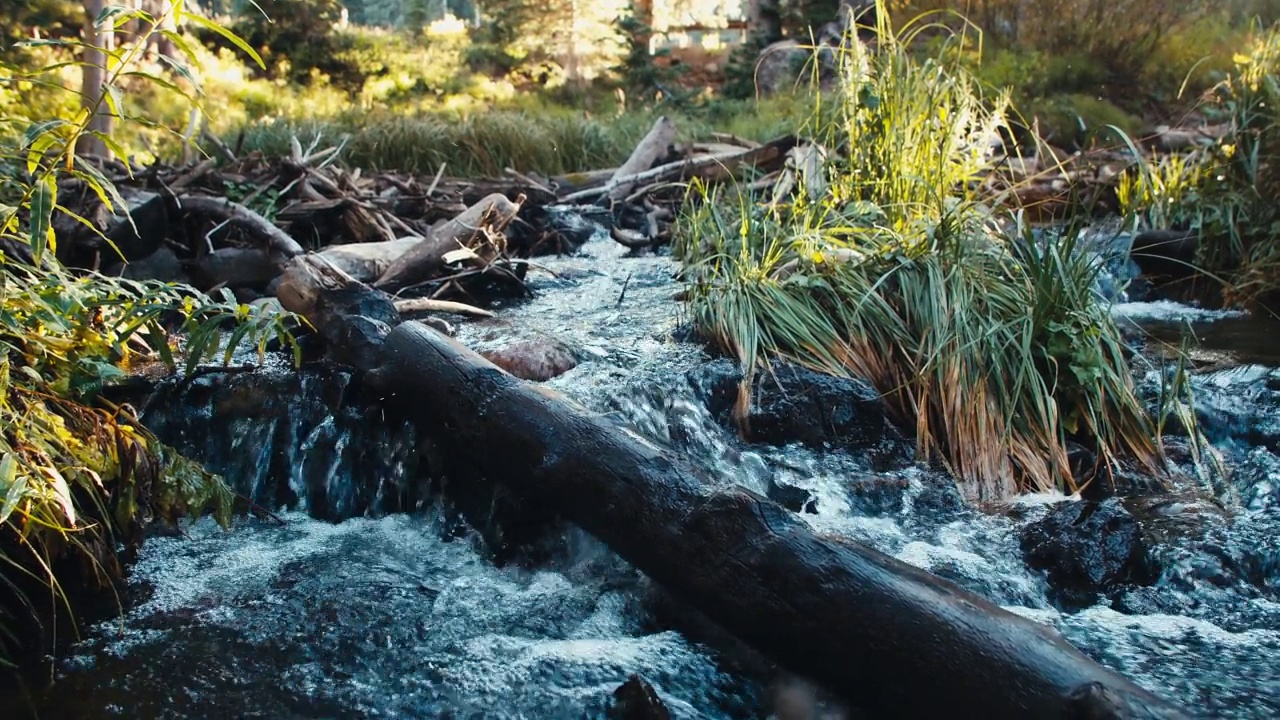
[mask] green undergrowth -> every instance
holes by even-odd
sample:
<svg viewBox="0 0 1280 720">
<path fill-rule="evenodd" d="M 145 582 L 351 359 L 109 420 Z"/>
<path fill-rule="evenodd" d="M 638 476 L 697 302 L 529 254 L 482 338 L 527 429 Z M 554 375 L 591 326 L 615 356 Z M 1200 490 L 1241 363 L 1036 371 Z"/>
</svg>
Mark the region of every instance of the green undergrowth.
<svg viewBox="0 0 1280 720">
<path fill-rule="evenodd" d="M 210 513 L 226 523 L 234 497 L 222 480 L 163 445 L 140 424 L 132 408 L 106 401 L 101 392 L 143 361 L 191 371 L 200 362 L 229 359 L 239 345 L 254 344 L 261 353 L 271 338 L 291 345 L 295 316 L 237 304 L 228 292 L 216 301 L 188 287 L 137 282 L 68 270 L 57 262 L 58 227 L 79 223 L 95 227 L 63 201 L 62 190 L 78 185 L 108 213 L 123 213 L 125 202 L 95 160 L 82 156 L 95 140 L 103 157 L 124 161 L 124 151 L 111 132 L 93 120 L 109 110 L 116 116 L 116 129 L 156 125 L 129 112 L 124 84 L 156 23 L 143 12 L 110 6 L 96 21 L 98 25 L 139 20 L 152 29 L 117 50 L 103 78 L 103 96 L 71 116 L 34 119 L 25 114 L 0 116 L 0 124 L 21 130 L 0 145 L 0 162 L 12 167 L 0 206 L 0 660 L 38 649 L 20 644 L 52 633 L 29 633 L 34 624 L 58 617 L 75 617 L 67 599 L 80 591 L 109 586 L 121 577 L 120 553 L 138 542 L 143 525 Z M 171 104 L 198 107 L 198 91 L 186 92 L 156 76 L 151 82 L 171 89 Z M 178 23 L 195 22 L 176 1 L 171 8 Z M 52 67 L 39 69 L 38 76 L 57 72 Z"/>
<path fill-rule="evenodd" d="M 704 138 L 714 131 L 765 142 L 793 130 L 808 100 L 802 96 L 786 96 L 757 101 L 721 101 L 698 107 L 630 110 L 622 113 L 612 104 L 601 102 L 599 111 L 590 112 L 535 100 L 454 110 L 438 110 L 407 114 L 399 112 L 344 112 L 330 117 L 305 120 L 271 119 L 254 122 L 225 137 L 228 143 L 271 156 L 286 155 L 295 136 L 305 145 L 319 136 L 335 143 L 346 137 L 342 158 L 349 165 L 374 170 L 400 170 L 433 174 L 443 165 L 447 174 L 458 176 L 495 176 L 507 168 L 553 175 L 613 167 L 623 163 L 660 114 L 674 119 L 683 142 Z"/>
<path fill-rule="evenodd" d="M 676 249 L 690 290 L 690 317 L 699 332 L 739 359 L 745 375 L 735 415 L 745 424 L 752 376 L 782 358 L 827 373 L 865 378 L 875 386 L 896 418 L 915 430 L 920 455 L 946 463 L 971 502 L 997 501 L 1020 491 L 1079 490 L 1066 454 L 1069 440 L 1096 450 L 1102 478 L 1122 460 L 1133 461 L 1154 472 L 1163 467 L 1154 424 L 1135 395 L 1121 337 L 1104 302 L 1093 290 L 1100 261 L 1080 248 L 1078 227 L 1036 238 L 1027 227 L 985 205 L 975 189 L 994 136 L 1004 127 L 1006 98 L 983 99 L 974 80 L 946 54 L 919 59 L 906 50 L 919 24 L 892 31 L 882 4 L 878 3 L 880 44 L 874 55 L 855 44 L 840 52 L 840 82 L 831 105 L 816 107 L 806 132 L 834 151 L 810 177 L 797 177 L 796 189 L 782 198 L 751 197 L 737 187 L 715 191 L 695 185 L 679 229 Z"/>
<path fill-rule="evenodd" d="M 1275 313 L 1280 310 L 1280 132 L 1280 25 L 1258 34 L 1247 52 L 1235 55 L 1235 71 L 1214 88 L 1203 110 L 1227 124 L 1228 131 L 1220 138 L 1186 154 L 1167 156 L 1140 164 L 1124 178 L 1118 189 L 1124 211 L 1140 217 L 1148 227 L 1189 230 L 1200 240 L 1191 269 L 1209 279 L 1219 302 Z"/>
</svg>

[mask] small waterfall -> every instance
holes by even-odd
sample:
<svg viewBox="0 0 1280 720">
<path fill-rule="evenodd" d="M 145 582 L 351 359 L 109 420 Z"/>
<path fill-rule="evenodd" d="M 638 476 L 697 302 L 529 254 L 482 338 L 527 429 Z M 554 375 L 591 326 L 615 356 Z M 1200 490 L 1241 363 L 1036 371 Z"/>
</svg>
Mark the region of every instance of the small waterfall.
<svg viewBox="0 0 1280 720">
<path fill-rule="evenodd" d="M 235 491 L 260 507 L 302 509 L 318 519 L 337 522 L 355 516 L 420 510 L 430 498 L 417 435 L 411 426 L 388 421 L 376 403 L 357 387 L 348 371 L 321 365 L 296 372 L 269 366 L 261 370 L 223 373 L 213 368 L 194 378 L 169 380 L 158 386 L 140 413 L 145 424 L 161 438 L 226 478 Z"/>
</svg>

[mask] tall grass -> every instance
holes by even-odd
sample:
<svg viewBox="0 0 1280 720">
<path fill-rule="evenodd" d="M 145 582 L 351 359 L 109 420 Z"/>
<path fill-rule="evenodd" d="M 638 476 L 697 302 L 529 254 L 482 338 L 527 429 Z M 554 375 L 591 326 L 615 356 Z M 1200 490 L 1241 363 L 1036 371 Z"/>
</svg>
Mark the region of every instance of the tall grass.
<svg viewBox="0 0 1280 720">
<path fill-rule="evenodd" d="M 243 149 L 273 155 L 288 154 L 292 136 L 305 142 L 319 135 L 330 138 L 349 137 L 342 154 L 345 162 L 366 169 L 434 173 L 443 165 L 449 175 L 468 177 L 500 175 L 505 168 L 556 175 L 618 166 L 626 159 L 660 113 L 674 119 L 684 141 L 698 139 L 715 130 L 763 142 L 795 130 L 797 104 L 803 107 L 806 99 L 801 96 L 784 96 L 755 102 L 718 102 L 699 107 L 622 111 L 607 105 L 594 114 L 545 102 L 527 101 L 521 106 L 480 106 L 458 110 L 425 111 L 409 114 L 394 112 L 349 112 L 314 120 L 273 119 L 248 124 L 244 130 Z"/>
<path fill-rule="evenodd" d="M 1235 55 L 1236 71 L 1214 89 L 1207 110 L 1224 116 L 1231 130 L 1213 145 L 1182 155 L 1141 163 L 1119 186 L 1123 210 L 1141 217 L 1152 227 L 1186 229 L 1195 232 L 1200 240 L 1195 264 L 1205 275 L 1222 281 L 1222 302 L 1280 311 L 1275 304 L 1280 288 L 1280 211 L 1277 201 L 1280 195 L 1280 25 L 1257 35 L 1249 52 Z"/>
<path fill-rule="evenodd" d="M 835 375 L 855 375 L 871 381 L 900 421 L 914 426 L 920 455 L 945 462 L 970 501 L 994 501 L 1023 490 L 1079 490 L 1066 456 L 1069 439 L 1092 446 L 1105 469 L 1128 457 L 1156 471 L 1161 461 L 1153 424 L 1134 394 L 1119 332 L 1093 286 L 1100 263 L 1077 247 L 1078 227 L 1040 238 L 1016 222 L 1002 222 L 972 194 L 994 132 L 1002 125 L 1003 100 L 985 106 L 965 72 L 938 59 L 912 60 L 906 49 L 913 25 L 894 33 L 882 3 L 878 3 L 880 47 L 872 54 L 855 43 L 841 50 L 836 112 L 816 112 L 808 130 L 836 151 L 824 171 L 829 190 L 816 202 L 801 194 L 781 203 L 761 202 L 733 191 L 715 193 L 695 185 L 692 208 L 682 220 L 677 251 L 686 264 L 694 326 L 740 360 L 745 374 L 736 415 L 745 423 L 753 374 L 778 357 Z"/>
</svg>

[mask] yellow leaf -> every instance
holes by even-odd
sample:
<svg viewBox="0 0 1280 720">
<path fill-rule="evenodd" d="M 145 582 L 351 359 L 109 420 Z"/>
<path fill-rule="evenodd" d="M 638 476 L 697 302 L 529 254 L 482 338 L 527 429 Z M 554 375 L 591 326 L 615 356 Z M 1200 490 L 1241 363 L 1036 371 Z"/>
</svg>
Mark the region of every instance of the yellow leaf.
<svg viewBox="0 0 1280 720">
<path fill-rule="evenodd" d="M 76 522 L 76 515 L 74 505 L 71 497 L 69 485 L 61 473 L 55 467 L 44 467 L 45 474 L 50 478 L 57 499 L 68 521 L 69 525 L 74 526 Z"/>
</svg>

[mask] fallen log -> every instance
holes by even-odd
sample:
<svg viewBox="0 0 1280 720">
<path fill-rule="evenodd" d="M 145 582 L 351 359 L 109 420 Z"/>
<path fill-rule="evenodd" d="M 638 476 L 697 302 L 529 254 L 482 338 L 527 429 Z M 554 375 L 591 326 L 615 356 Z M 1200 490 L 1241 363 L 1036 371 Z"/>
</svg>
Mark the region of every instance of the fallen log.
<svg viewBox="0 0 1280 720">
<path fill-rule="evenodd" d="M 487 196 L 432 232 L 413 247 L 395 259 L 373 284 L 380 289 L 395 289 L 437 274 L 447 263 L 446 257 L 453 251 L 471 247 L 477 237 L 488 227 L 500 231 L 514 219 L 520 208 L 520 203 L 511 201 L 504 195 L 495 193 Z"/>
<path fill-rule="evenodd" d="M 395 240 L 377 242 L 342 244 L 328 247 L 318 253 L 359 282 L 370 283 L 382 276 L 395 260 L 420 243 L 423 238 L 415 237 L 407 237 Z"/>
<path fill-rule="evenodd" d="M 736 486 L 711 487 L 698 466 L 542 388 L 519 381 L 456 342 L 416 323 L 403 323 L 386 336 L 370 379 L 388 404 L 449 443 L 449 477 L 483 476 L 503 484 L 535 506 L 551 507 L 610 546 L 620 556 L 758 650 L 796 672 L 811 677 L 877 717 L 947 717 L 959 713 L 996 718 L 1185 718 L 1175 707 L 1088 659 L 1051 629 L 1008 612 L 948 582 L 855 542 L 818 534 L 796 516 L 758 494 Z"/>
<path fill-rule="evenodd" d="M 688 158 L 658 166 L 623 178 L 617 178 L 609 183 L 625 183 L 634 186 L 685 180 L 695 177 L 711 182 L 724 181 L 736 176 L 745 169 L 756 169 L 766 173 L 780 168 L 784 162 L 786 153 L 797 144 L 796 138 L 788 136 L 758 147 L 734 150 Z M 559 200 L 564 203 L 573 203 L 594 200 L 607 193 L 608 184 L 603 187 L 591 187 L 562 196 Z"/>
<path fill-rule="evenodd" d="M 613 203 L 625 199 L 636 186 L 635 176 L 651 168 L 668 153 L 676 138 L 676 125 L 664 116 L 658 118 L 649 131 L 635 148 L 629 158 L 617 170 L 604 188 L 605 199 Z"/>
<path fill-rule="evenodd" d="M 198 213 L 219 221 L 225 221 L 241 228 L 256 242 L 260 243 L 271 256 L 278 266 L 283 267 L 294 257 L 301 255 L 305 252 L 301 245 L 286 233 L 259 214 L 240 204 L 221 198 L 198 196 L 182 196 L 177 199 L 177 205 L 183 212 Z"/>
</svg>

